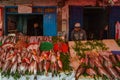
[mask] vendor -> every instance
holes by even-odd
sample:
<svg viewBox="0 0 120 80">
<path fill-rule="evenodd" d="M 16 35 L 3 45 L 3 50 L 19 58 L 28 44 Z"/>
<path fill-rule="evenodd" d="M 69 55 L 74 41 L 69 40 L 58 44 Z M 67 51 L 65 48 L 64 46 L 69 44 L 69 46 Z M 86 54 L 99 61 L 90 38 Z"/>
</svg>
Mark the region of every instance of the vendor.
<svg viewBox="0 0 120 80">
<path fill-rule="evenodd" d="M 33 36 L 41 36 L 42 34 L 42 29 L 38 22 L 34 22 L 32 27 L 31 28 L 29 32 L 28 30 L 28 35 Z"/>
<path fill-rule="evenodd" d="M 74 28 L 74 29 L 71 33 L 71 40 L 75 41 L 80 40 L 87 40 L 87 38 L 85 30 L 82 29 L 80 23 L 75 23 Z"/>
</svg>

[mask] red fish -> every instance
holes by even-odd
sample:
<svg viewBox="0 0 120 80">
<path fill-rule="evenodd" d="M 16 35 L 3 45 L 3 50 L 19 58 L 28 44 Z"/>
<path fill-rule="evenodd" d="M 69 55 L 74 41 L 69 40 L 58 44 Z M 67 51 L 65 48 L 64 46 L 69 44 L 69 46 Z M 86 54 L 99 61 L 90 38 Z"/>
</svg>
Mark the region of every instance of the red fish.
<svg viewBox="0 0 120 80">
<path fill-rule="evenodd" d="M 116 64 L 117 62 L 117 61 L 114 55 L 111 55 L 110 58 L 112 62 L 112 63 Z"/>
<path fill-rule="evenodd" d="M 120 79 L 120 76 L 119 75 L 114 68 L 110 67 L 108 68 L 107 68 L 110 73 L 115 77 L 113 78 Z"/>
<path fill-rule="evenodd" d="M 110 74 L 102 67 L 98 67 L 98 71 L 101 76 L 105 75 L 106 76 L 108 77 L 106 78 L 110 78 L 108 79 L 112 80 L 112 78 Z"/>
<path fill-rule="evenodd" d="M 15 73 L 17 69 L 17 61 L 15 61 L 12 66 L 11 69 L 10 73 Z"/>
<path fill-rule="evenodd" d="M 10 66 L 10 61 L 6 61 L 3 65 L 2 68 L 2 72 L 7 71 L 9 64 Z"/>
<path fill-rule="evenodd" d="M 30 62 L 29 58 L 25 58 L 21 61 L 23 62 L 27 62 L 25 63 L 30 64 Z"/>
<path fill-rule="evenodd" d="M 37 63 L 39 60 L 39 59 L 37 55 L 32 55 L 32 57 Z"/>
<path fill-rule="evenodd" d="M 49 61 L 45 61 L 44 64 L 44 69 L 47 76 L 47 73 L 50 67 L 50 62 Z"/>
<path fill-rule="evenodd" d="M 93 76 L 97 74 L 98 73 L 94 72 L 96 71 L 91 68 L 90 68 L 86 70 L 86 73 L 90 75 L 91 76 Z"/>
<path fill-rule="evenodd" d="M 63 66 L 63 65 L 61 60 L 58 60 L 58 65 L 60 68 L 61 70 Z"/>
<path fill-rule="evenodd" d="M 118 53 L 116 56 L 118 61 L 120 62 L 120 55 Z"/>
<path fill-rule="evenodd" d="M 77 79 L 74 80 L 78 80 L 79 76 L 83 74 L 85 70 L 86 69 L 82 67 L 80 66 L 79 66 L 75 74 L 75 78 Z"/>
<path fill-rule="evenodd" d="M 116 66 L 115 67 L 120 74 L 120 67 Z"/>
</svg>

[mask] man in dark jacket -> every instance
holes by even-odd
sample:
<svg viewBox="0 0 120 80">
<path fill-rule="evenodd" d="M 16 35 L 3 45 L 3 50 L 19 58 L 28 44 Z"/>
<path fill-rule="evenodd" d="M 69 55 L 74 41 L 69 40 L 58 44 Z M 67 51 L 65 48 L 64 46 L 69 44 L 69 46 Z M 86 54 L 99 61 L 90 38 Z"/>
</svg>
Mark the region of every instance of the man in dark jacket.
<svg viewBox="0 0 120 80">
<path fill-rule="evenodd" d="M 82 40 L 87 40 L 87 38 L 85 30 L 81 29 L 80 23 L 75 23 L 74 29 L 71 33 L 71 40 L 75 41 Z"/>
<path fill-rule="evenodd" d="M 37 22 L 36 21 L 33 25 L 33 28 L 30 33 L 32 37 L 33 36 L 38 36 L 42 35 L 42 31 L 41 28 Z"/>
</svg>

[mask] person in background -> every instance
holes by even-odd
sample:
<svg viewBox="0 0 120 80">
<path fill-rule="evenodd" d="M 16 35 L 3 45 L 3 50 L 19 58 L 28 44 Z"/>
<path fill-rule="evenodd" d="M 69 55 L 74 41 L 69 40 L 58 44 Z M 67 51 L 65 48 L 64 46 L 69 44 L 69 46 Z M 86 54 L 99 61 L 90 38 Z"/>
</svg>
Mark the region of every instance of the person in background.
<svg viewBox="0 0 120 80">
<path fill-rule="evenodd" d="M 42 35 L 42 31 L 40 26 L 39 26 L 38 22 L 35 22 L 33 25 L 33 26 L 30 30 L 29 32 L 30 36 L 38 36 Z"/>
<path fill-rule="evenodd" d="M 80 23 L 75 23 L 74 28 L 74 29 L 71 33 L 71 40 L 74 41 L 83 40 L 87 40 L 86 31 L 82 29 Z"/>
<path fill-rule="evenodd" d="M 34 27 L 34 31 L 33 35 L 35 36 L 39 36 L 41 34 L 39 25 L 36 21 L 33 26 Z"/>
</svg>

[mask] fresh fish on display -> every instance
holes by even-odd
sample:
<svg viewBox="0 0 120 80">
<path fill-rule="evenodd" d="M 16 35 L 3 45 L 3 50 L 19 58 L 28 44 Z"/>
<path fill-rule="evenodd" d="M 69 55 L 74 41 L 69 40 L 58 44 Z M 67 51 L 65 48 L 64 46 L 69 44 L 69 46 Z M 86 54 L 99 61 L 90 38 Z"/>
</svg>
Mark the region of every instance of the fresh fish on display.
<svg viewBox="0 0 120 80">
<path fill-rule="evenodd" d="M 21 55 L 20 57 L 20 53 L 17 53 L 17 62 L 20 63 L 22 62 Z"/>
<path fill-rule="evenodd" d="M 104 64 L 104 66 L 109 67 L 113 67 L 113 64 L 110 60 L 106 61 L 105 59 Z"/>
<path fill-rule="evenodd" d="M 21 63 L 20 65 L 19 63 L 18 70 L 19 72 L 23 74 L 24 74 L 27 69 L 27 67 L 26 63 Z"/>
<path fill-rule="evenodd" d="M 42 61 L 38 63 L 38 68 L 41 73 L 43 70 L 43 61 Z"/>
<path fill-rule="evenodd" d="M 17 61 L 15 61 L 12 66 L 11 69 L 10 73 L 15 73 L 17 69 Z"/>
<path fill-rule="evenodd" d="M 113 64 L 116 64 L 117 62 L 117 61 L 114 55 L 111 55 L 110 58 Z"/>
<path fill-rule="evenodd" d="M 36 61 L 32 61 L 30 65 L 29 66 L 28 70 L 30 73 L 34 73 L 35 75 L 36 71 Z"/>
<path fill-rule="evenodd" d="M 34 73 L 36 76 L 37 72 L 37 62 L 35 60 L 34 67 Z"/>
<path fill-rule="evenodd" d="M 50 61 L 46 61 L 45 59 L 44 64 L 44 66 L 45 74 L 48 75 L 48 71 L 50 67 Z"/>
<path fill-rule="evenodd" d="M 16 53 L 12 53 L 14 54 L 9 54 L 9 55 L 6 59 L 6 61 L 11 60 L 13 59 L 14 61 L 13 57 L 16 56 Z"/>
<path fill-rule="evenodd" d="M 58 65 L 60 68 L 61 70 L 63 66 L 63 65 L 61 60 L 58 60 Z"/>
<path fill-rule="evenodd" d="M 101 76 L 103 77 L 104 75 L 108 77 L 106 78 L 110 78 L 108 79 L 113 80 L 110 74 L 102 67 L 98 67 L 98 71 Z"/>
<path fill-rule="evenodd" d="M 94 61 L 95 66 L 98 67 L 102 67 L 102 65 L 99 59 L 97 58 L 95 58 Z"/>
<path fill-rule="evenodd" d="M 117 71 L 116 73 L 116 70 L 114 68 L 110 67 L 107 68 L 108 72 L 109 72 L 113 75 L 114 79 L 120 79 L 120 77 L 118 73 Z"/>
<path fill-rule="evenodd" d="M 116 54 L 117 59 L 120 63 L 120 54 Z"/>
<path fill-rule="evenodd" d="M 112 55 L 111 51 L 99 51 L 99 53 L 101 56 L 105 56 L 110 57 L 108 56 Z"/>
<path fill-rule="evenodd" d="M 76 72 L 75 73 L 75 80 L 78 80 L 79 76 L 80 76 L 84 73 L 85 69 L 86 68 L 84 68 L 80 66 L 79 66 Z"/>
<path fill-rule="evenodd" d="M 116 66 L 115 67 L 119 73 L 120 75 L 120 67 Z"/>
<path fill-rule="evenodd" d="M 2 72 L 8 71 L 7 70 L 8 66 L 11 64 L 10 61 L 6 61 L 3 65 L 2 68 Z"/>
<path fill-rule="evenodd" d="M 0 68 L 2 68 L 2 62 L 0 60 Z"/>
<path fill-rule="evenodd" d="M 86 71 L 86 73 L 90 75 L 91 76 L 97 75 L 97 74 L 94 69 L 90 68 L 89 67 Z"/>
<path fill-rule="evenodd" d="M 17 61 L 18 58 L 16 52 L 12 59 L 12 61 L 11 59 L 12 63 L 16 61 Z"/>
</svg>

